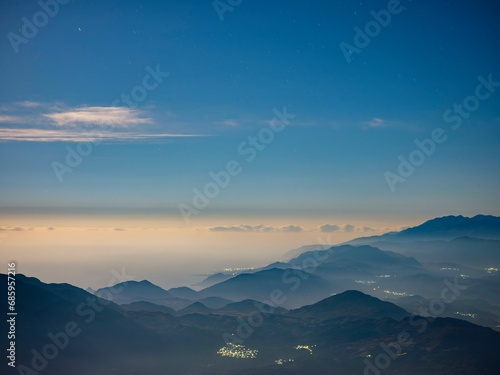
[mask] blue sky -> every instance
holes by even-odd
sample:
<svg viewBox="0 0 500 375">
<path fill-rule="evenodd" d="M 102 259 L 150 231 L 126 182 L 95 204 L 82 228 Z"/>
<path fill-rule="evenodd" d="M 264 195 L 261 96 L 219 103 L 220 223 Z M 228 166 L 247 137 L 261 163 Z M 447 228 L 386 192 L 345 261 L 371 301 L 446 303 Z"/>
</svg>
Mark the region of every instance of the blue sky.
<svg viewBox="0 0 500 375">
<path fill-rule="evenodd" d="M 442 118 L 443 112 L 474 93 L 480 75 L 500 82 L 498 5 L 487 1 L 432 2 L 402 1 L 403 10 L 348 63 L 338 45 L 342 42 L 353 43 L 356 25 L 362 29 L 372 18 L 370 12 L 387 9 L 387 1 L 242 2 L 221 21 L 211 1 L 73 1 L 59 7 L 58 13 L 15 53 L 7 35 L 12 32 L 21 35 L 22 17 L 32 20 L 41 7 L 34 1 L 3 1 L 1 6 L 0 81 L 0 207 L 7 215 L 23 212 L 63 212 L 104 214 L 114 212 L 164 215 L 179 218 L 178 204 L 191 202 L 194 188 L 201 188 L 210 180 L 208 172 L 222 170 L 229 160 L 239 160 L 243 169 L 200 215 L 227 216 L 244 223 L 247 216 L 289 216 L 291 221 L 340 213 L 429 217 L 449 214 L 500 213 L 498 165 L 499 156 L 500 92 L 493 92 L 456 132 Z M 399 154 L 406 157 L 415 149 L 414 140 L 427 138 L 437 126 L 446 129 L 448 138 L 404 183 L 398 184 L 395 192 L 390 191 L 383 172 L 397 172 Z M 237 151 L 238 145 L 268 125 L 274 110 L 286 106 L 296 116 L 250 164 Z M 112 133 L 59 182 L 51 163 L 64 162 L 68 146 L 76 148 L 83 129 L 97 135 L 107 125 Z M 132 107 L 114 100 L 141 85 L 150 68 L 170 73 L 154 89 L 146 91 L 146 98 Z"/>
</svg>

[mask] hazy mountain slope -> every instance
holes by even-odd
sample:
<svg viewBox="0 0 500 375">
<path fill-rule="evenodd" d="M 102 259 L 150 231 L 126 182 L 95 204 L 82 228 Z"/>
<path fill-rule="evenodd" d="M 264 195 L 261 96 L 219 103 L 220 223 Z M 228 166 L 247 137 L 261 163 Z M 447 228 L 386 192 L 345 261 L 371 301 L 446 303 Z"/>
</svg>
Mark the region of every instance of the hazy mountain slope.
<svg viewBox="0 0 500 375">
<path fill-rule="evenodd" d="M 190 288 L 186 287 L 179 287 L 175 288 L 172 288 L 167 291 L 170 295 L 174 297 L 193 301 L 204 297 L 202 294 Z"/>
<path fill-rule="evenodd" d="M 243 273 L 232 278 L 203 290 L 204 295 L 217 296 L 234 300 L 239 301 L 246 299 L 253 299 L 261 301 L 265 301 L 271 299 L 271 293 L 275 290 L 280 290 L 286 296 L 282 307 L 292 307 L 315 302 L 329 295 L 331 290 L 331 284 L 325 280 L 311 274 L 296 270 L 286 269 L 272 269 L 251 273 Z"/>
<path fill-rule="evenodd" d="M 135 302 L 128 304 L 123 304 L 119 307 L 126 311 L 141 311 L 162 312 L 171 314 L 175 314 L 176 312 L 175 310 L 166 306 L 158 305 L 149 302 L 139 301 L 140 302 Z"/>
<path fill-rule="evenodd" d="M 229 279 L 235 276 L 233 274 L 217 273 L 207 277 L 203 280 L 200 282 L 196 284 L 194 284 L 194 286 L 199 287 L 206 288 L 216 284 Z"/>
<path fill-rule="evenodd" d="M 199 314 L 207 314 L 212 312 L 213 310 L 209 308 L 203 304 L 199 302 L 195 302 L 190 305 L 176 312 L 176 315 L 183 315 L 196 313 Z"/>
<path fill-rule="evenodd" d="M 346 264 L 364 264 L 371 267 L 376 267 L 380 270 L 383 269 L 399 267 L 421 267 L 420 263 L 413 258 L 409 257 L 393 252 L 387 251 L 383 251 L 375 247 L 365 245 L 359 246 L 343 245 L 332 247 L 326 250 L 313 251 L 304 253 L 297 257 L 292 259 L 287 264 L 299 267 L 308 267 L 308 262 L 317 263 L 333 263 L 345 265 Z"/>
<path fill-rule="evenodd" d="M 302 246 L 298 248 L 292 249 L 286 252 L 283 257 L 285 261 L 289 261 L 289 260 L 297 257 L 301 254 L 307 252 L 317 250 L 324 250 L 332 246 L 317 244 L 311 244 L 313 245 L 308 245 Z"/>
<path fill-rule="evenodd" d="M 500 239 L 500 217 L 485 215 L 479 215 L 472 217 L 465 217 L 461 216 L 446 216 L 429 220 L 417 226 L 405 229 L 399 232 L 388 233 L 383 235 L 359 238 L 346 242 L 346 244 L 356 245 L 365 244 L 371 244 L 377 241 L 404 242 L 419 240 L 423 241 L 434 240 L 451 240 L 460 237 L 471 237 L 485 239 Z"/>
<path fill-rule="evenodd" d="M 248 299 L 239 302 L 235 302 L 230 304 L 214 312 L 218 314 L 235 315 L 247 315 L 258 312 L 264 312 L 266 313 L 271 312 L 274 314 L 280 314 L 285 313 L 288 311 L 280 307 L 273 306 L 257 301 Z"/>
<path fill-rule="evenodd" d="M 482 269 L 491 267 L 500 268 L 500 240 L 490 240 L 468 237 L 460 237 L 450 240 L 413 241 L 405 242 L 376 241 L 372 245 L 380 248 L 380 249 L 393 251 L 417 258 L 422 262 L 431 263 L 449 262 L 450 260 L 457 264 L 464 266 L 474 267 Z"/>
<path fill-rule="evenodd" d="M 219 297 L 206 297 L 198 300 L 197 301 L 212 309 L 219 309 L 229 304 L 234 302 L 234 301 L 227 299 Z"/>
<path fill-rule="evenodd" d="M 110 295 L 112 301 L 119 304 L 128 304 L 141 301 L 153 303 L 154 304 L 166 306 L 177 310 L 185 307 L 192 303 L 192 301 L 188 299 L 180 298 L 174 296 L 170 293 L 162 288 L 146 280 L 138 282 L 136 281 L 129 281 L 123 282 L 111 287 L 102 288 L 96 291 L 94 295 L 101 296 L 105 299 L 108 299 Z M 117 289 L 121 292 L 116 293 Z"/>
</svg>

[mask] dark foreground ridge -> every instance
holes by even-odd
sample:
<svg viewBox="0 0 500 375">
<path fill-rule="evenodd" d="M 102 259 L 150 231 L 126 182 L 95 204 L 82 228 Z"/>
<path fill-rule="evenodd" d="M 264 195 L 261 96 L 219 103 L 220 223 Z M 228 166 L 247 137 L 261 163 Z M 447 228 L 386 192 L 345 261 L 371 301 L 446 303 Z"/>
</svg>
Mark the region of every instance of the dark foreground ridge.
<svg viewBox="0 0 500 375">
<path fill-rule="evenodd" d="M 246 300 L 220 309 L 210 309 L 199 303 L 190 306 L 184 314 L 173 315 L 170 310 L 155 309 L 152 303 L 133 303 L 122 306 L 102 299 L 70 284 L 46 284 L 36 279 L 17 275 L 18 302 L 17 369 L 6 368 L 5 374 L 49 374 L 53 375 L 124 374 L 312 374 L 330 373 L 333 368 L 339 374 L 377 374 L 385 367 L 385 373 L 420 374 L 424 373 L 443 374 L 497 374 L 500 333 L 461 320 L 446 318 L 430 319 L 412 315 L 393 304 L 353 290 L 329 297 L 311 305 L 288 311 Z M 1 274 L 2 295 L 6 294 L 6 275 Z M 233 336 L 233 344 L 226 344 L 224 337 Z"/>
</svg>

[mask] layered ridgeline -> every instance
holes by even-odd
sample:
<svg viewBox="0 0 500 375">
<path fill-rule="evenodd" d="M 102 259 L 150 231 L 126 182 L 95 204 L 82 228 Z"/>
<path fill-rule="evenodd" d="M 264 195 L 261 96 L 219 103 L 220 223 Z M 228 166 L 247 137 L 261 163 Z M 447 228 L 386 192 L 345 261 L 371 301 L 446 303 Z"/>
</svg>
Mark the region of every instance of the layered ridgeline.
<svg viewBox="0 0 500 375">
<path fill-rule="evenodd" d="M 16 370 L 6 366 L 6 373 L 27 374 L 216 374 L 325 374 L 334 369 L 339 374 L 364 373 L 447 374 L 496 373 L 498 368 L 497 354 L 500 348 L 500 283 L 498 255 L 498 217 L 477 216 L 473 218 L 455 217 L 439 218 L 400 232 L 354 240 L 344 245 L 329 247 L 312 245 L 296 250 L 287 259 L 245 272 L 212 275 L 196 286 L 165 289 L 148 281 L 127 281 L 114 286 L 89 292 L 67 284 L 46 284 L 36 279 L 18 275 L 17 280 Z M 6 275 L 1 275 L 1 294 L 6 297 Z M 2 321 L 2 331 L 7 332 L 6 321 Z"/>
<path fill-rule="evenodd" d="M 500 323 L 498 306 L 500 302 L 499 249 L 494 239 L 463 237 L 467 234 L 494 236 L 498 231 L 498 218 L 487 216 L 468 218 L 458 216 L 434 219 L 419 226 L 396 233 L 359 239 L 347 244 L 326 249 L 325 246 L 313 245 L 302 247 L 303 252 L 286 261 L 276 262 L 261 268 L 238 273 L 224 274 L 220 273 L 206 278 L 211 281 L 199 285 L 210 285 L 198 291 L 186 287 L 164 291 L 152 286 L 147 281 L 126 283 L 120 296 L 114 300 L 120 303 L 133 303 L 139 300 L 179 310 L 186 308 L 194 302 L 199 302 L 210 308 L 220 308 L 229 303 L 249 299 L 270 303 L 276 290 L 283 295 L 278 306 L 291 309 L 316 302 L 333 294 L 353 289 L 384 299 L 388 299 L 413 312 L 422 313 L 420 309 L 435 298 L 441 298 L 442 290 L 450 283 L 457 285 L 458 293 L 442 307 L 441 316 L 456 317 L 497 329 Z M 141 287 L 152 287 L 149 292 L 137 292 Z M 97 291 L 98 295 L 111 289 L 105 288 Z M 460 237 L 452 239 L 451 233 Z M 212 283 L 217 275 L 218 282 Z M 361 244 L 372 241 L 371 245 Z"/>
<path fill-rule="evenodd" d="M 356 291 L 346 291 L 302 308 L 287 310 L 249 300 L 229 304 L 219 309 L 211 309 L 198 302 L 174 314 L 170 309 L 155 308 L 152 302 L 134 302 L 120 306 L 67 284 L 46 284 L 36 279 L 17 275 L 19 321 L 17 327 L 17 369 L 5 368 L 4 374 L 49 374 L 53 375 L 122 374 L 282 374 L 325 374 L 333 369 L 340 374 L 362 373 L 375 375 L 384 368 L 387 373 L 420 374 L 424 373 L 485 374 L 496 374 L 500 347 L 500 333 L 461 320 L 446 318 L 431 319 L 410 315 L 407 311 L 393 304 Z M 5 295 L 6 275 L 0 275 L 1 295 Z M 154 285 L 142 283 L 150 289 L 157 290 Z M 118 297 L 121 291 L 116 287 L 114 297 Z"/>
</svg>

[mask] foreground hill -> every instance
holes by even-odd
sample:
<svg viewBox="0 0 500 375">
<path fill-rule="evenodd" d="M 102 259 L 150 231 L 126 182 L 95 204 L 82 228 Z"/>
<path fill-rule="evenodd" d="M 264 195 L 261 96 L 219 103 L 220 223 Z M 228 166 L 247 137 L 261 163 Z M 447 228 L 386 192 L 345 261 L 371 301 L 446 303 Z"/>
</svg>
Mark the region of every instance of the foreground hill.
<svg viewBox="0 0 500 375">
<path fill-rule="evenodd" d="M 66 284 L 46 284 L 34 278 L 16 275 L 16 308 L 18 312 L 16 330 L 16 359 L 18 366 L 25 365 L 25 373 L 33 374 L 26 369 L 34 369 L 33 363 L 42 374 L 71 374 L 75 375 L 128 373 L 130 365 L 144 363 L 144 352 L 149 351 L 154 352 L 156 347 L 162 347 L 166 350 L 173 350 L 176 346 L 170 338 L 157 335 L 153 332 L 145 330 L 140 324 L 130 320 L 118 306 L 111 302 L 103 300 L 79 288 Z M 0 277 L 2 301 L 6 301 L 6 293 L 7 277 L 3 273 Z M 54 359 L 54 353 L 46 348 L 54 344 L 55 339 L 61 347 Z M 16 370 L 9 367 L 2 363 L 2 374 L 19 374 Z M 1 329 L 5 332 L 5 322 L 2 318 Z M 2 346 L 4 348 L 6 336 L 2 335 Z M 68 331 L 74 335 L 68 337 Z"/>
<path fill-rule="evenodd" d="M 67 323 L 73 322 L 82 330 L 51 358 L 40 372 L 55 375 L 93 375 L 228 374 L 330 374 L 333 368 L 337 374 L 377 373 L 377 364 L 388 362 L 386 373 L 423 374 L 497 374 L 500 348 L 500 333 L 460 320 L 445 318 L 430 319 L 417 316 L 407 317 L 405 310 L 354 290 L 330 297 L 315 304 L 291 311 L 260 309 L 251 301 L 244 301 L 228 307 L 226 316 L 223 311 L 198 313 L 176 316 L 160 311 L 153 311 L 151 304 L 142 305 L 151 311 L 131 310 L 103 300 L 83 290 L 67 284 L 46 284 L 38 280 L 18 275 L 17 281 L 19 319 L 17 326 L 17 363 L 31 367 L 34 349 L 37 353 L 50 353 L 45 347 L 53 342 L 50 335 L 63 333 Z M 6 296 L 6 275 L 0 275 L 0 295 Z M 5 367 L 5 375 L 18 374 L 17 370 Z M 94 311 L 94 318 L 90 321 L 90 311 Z M 6 333 L 5 320 L 1 327 Z"/>
</svg>

